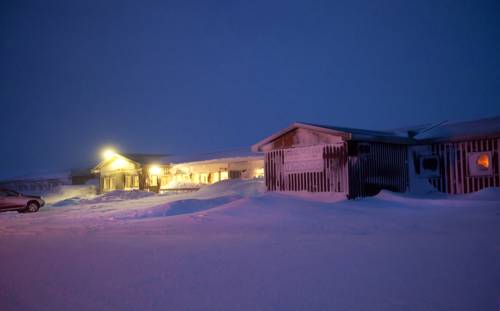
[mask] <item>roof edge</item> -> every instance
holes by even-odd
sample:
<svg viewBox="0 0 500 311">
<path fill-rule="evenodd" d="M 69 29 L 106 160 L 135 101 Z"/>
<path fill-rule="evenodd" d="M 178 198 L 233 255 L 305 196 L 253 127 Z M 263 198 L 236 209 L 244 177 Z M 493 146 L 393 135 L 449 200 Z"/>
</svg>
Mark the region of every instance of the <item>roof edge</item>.
<svg viewBox="0 0 500 311">
<path fill-rule="evenodd" d="M 295 122 L 283 129 L 278 131 L 262 140 L 251 146 L 251 150 L 254 152 L 262 152 L 261 147 L 269 143 L 279 137 L 293 130 L 298 128 L 302 128 L 309 129 L 322 132 L 329 134 L 341 135 L 347 140 L 351 140 L 351 133 L 335 130 L 328 128 L 309 124 L 300 122 Z"/>
<path fill-rule="evenodd" d="M 91 169 L 92 174 L 93 173 L 99 173 L 99 170 L 106 164 L 112 160 L 113 160 L 113 158 L 117 156 L 125 159 L 138 165 L 141 165 L 141 163 L 135 161 L 119 153 L 115 153 L 111 158 L 103 160 Z"/>
</svg>

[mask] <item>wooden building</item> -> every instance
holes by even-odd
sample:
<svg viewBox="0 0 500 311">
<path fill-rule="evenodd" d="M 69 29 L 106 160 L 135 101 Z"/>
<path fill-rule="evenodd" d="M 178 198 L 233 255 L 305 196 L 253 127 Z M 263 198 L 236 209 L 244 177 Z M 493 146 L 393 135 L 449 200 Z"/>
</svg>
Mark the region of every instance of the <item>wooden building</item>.
<svg viewBox="0 0 500 311">
<path fill-rule="evenodd" d="M 267 189 L 271 191 L 298 191 L 343 193 L 351 198 L 373 195 L 384 189 L 400 192 L 406 191 L 409 183 L 407 165 L 408 146 L 412 140 L 406 135 L 402 135 L 395 132 L 373 131 L 303 123 L 296 123 L 268 137 L 251 147 L 254 152 L 263 152 L 265 161 L 265 178 Z"/>
<path fill-rule="evenodd" d="M 99 188 L 100 192 L 107 192 L 115 190 L 145 190 L 158 191 L 158 179 L 163 173 L 165 169 L 165 165 L 159 165 L 167 155 L 149 154 L 123 153 L 112 153 L 95 167 L 91 171 L 99 176 Z"/>
<path fill-rule="evenodd" d="M 429 189 L 451 194 L 459 194 L 477 191 L 487 187 L 500 187 L 500 116 L 475 121 L 429 125 L 391 131 L 373 131 L 303 123 L 294 123 L 289 127 L 270 136 L 252 147 L 253 152 L 264 152 L 266 186 L 269 191 L 298 191 L 343 193 L 352 198 L 372 195 L 383 189 L 399 192 L 409 191 L 416 193 L 427 193 Z"/>
<path fill-rule="evenodd" d="M 487 187 L 500 187 L 500 173 L 499 169 L 500 155 L 500 117 L 456 123 L 445 123 L 425 129 L 413 135 L 414 143 L 410 149 L 410 157 L 412 165 L 409 166 L 411 188 L 416 191 L 424 184 L 430 183 L 437 191 L 453 194 L 460 194 L 474 192 Z"/>
<path fill-rule="evenodd" d="M 180 156 L 115 153 L 100 163 L 93 169 L 94 173 L 99 174 L 100 184 L 100 192 L 106 192 L 114 190 L 143 190 L 157 192 L 162 192 L 184 190 L 194 190 L 203 185 L 210 184 L 227 179 L 246 179 L 263 177 L 263 159 L 261 155 L 250 152 L 246 149 L 234 149 L 228 151 L 187 156 Z"/>
<path fill-rule="evenodd" d="M 209 184 L 228 179 L 243 179 L 264 178 L 264 162 L 261 154 L 255 153 L 246 148 L 239 148 L 225 151 L 199 154 L 188 156 L 176 156 L 170 157 L 171 163 L 168 173 L 169 183 L 167 183 L 166 190 L 170 189 L 189 188 L 191 184 L 194 188 L 198 185 Z"/>
</svg>

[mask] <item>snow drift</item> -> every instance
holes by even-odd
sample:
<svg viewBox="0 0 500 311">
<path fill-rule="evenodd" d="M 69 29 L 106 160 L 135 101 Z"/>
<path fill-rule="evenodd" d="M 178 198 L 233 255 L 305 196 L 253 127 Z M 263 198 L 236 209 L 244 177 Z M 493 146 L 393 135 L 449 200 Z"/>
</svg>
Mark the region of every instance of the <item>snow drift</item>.
<svg viewBox="0 0 500 311">
<path fill-rule="evenodd" d="M 193 192 L 169 196 L 133 194 L 129 200 L 120 193 L 89 197 L 85 202 L 34 214 L 0 213 L 0 276 L 0 310 L 7 310 L 196 310 L 456 310 L 495 310 L 500 293 L 500 189 L 487 189 L 474 194 L 455 196 L 437 194 L 421 197 L 384 191 L 372 198 L 348 200 L 342 197 L 325 195 L 266 193 L 261 180 L 223 182 Z"/>
</svg>

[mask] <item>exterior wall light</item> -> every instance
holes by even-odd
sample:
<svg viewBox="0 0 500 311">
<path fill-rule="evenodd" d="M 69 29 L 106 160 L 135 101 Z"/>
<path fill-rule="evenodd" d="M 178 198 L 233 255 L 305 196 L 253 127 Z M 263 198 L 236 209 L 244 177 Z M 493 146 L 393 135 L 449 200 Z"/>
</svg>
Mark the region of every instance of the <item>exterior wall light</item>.
<svg viewBox="0 0 500 311">
<path fill-rule="evenodd" d="M 479 168 L 484 170 L 488 170 L 490 166 L 490 158 L 488 154 L 482 154 L 478 156 L 476 160 L 476 163 Z"/>
<path fill-rule="evenodd" d="M 149 169 L 149 173 L 152 175 L 159 175 L 161 172 L 161 168 L 157 165 L 152 165 Z"/>
<path fill-rule="evenodd" d="M 116 155 L 116 153 L 113 149 L 109 148 L 108 148 L 102 151 L 102 158 L 106 160 L 108 160 L 112 158 Z"/>
<path fill-rule="evenodd" d="M 469 170 L 470 176 L 488 176 L 493 174 L 492 165 L 492 152 L 472 152 L 468 154 L 468 158 Z"/>
</svg>

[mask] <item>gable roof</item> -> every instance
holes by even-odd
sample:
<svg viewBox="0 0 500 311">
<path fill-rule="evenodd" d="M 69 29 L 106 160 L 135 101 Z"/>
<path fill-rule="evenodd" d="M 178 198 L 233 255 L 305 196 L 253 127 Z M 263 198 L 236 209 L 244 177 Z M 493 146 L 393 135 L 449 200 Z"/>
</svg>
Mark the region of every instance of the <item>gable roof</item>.
<svg viewBox="0 0 500 311">
<path fill-rule="evenodd" d="M 428 130 L 423 130 L 413 137 L 420 142 L 432 142 L 460 140 L 488 137 L 500 137 L 500 116 L 495 117 L 482 119 L 471 121 L 448 123 L 443 123 L 437 126 L 429 128 Z"/>
<path fill-rule="evenodd" d="M 98 163 L 91 171 L 93 173 L 99 173 L 99 170 L 106 165 L 112 161 L 117 157 L 126 159 L 136 164 L 140 164 L 139 165 L 141 164 L 133 160 L 118 153 L 115 153 L 113 156 L 108 159 L 105 159 Z"/>
<path fill-rule="evenodd" d="M 368 141 L 375 141 L 393 143 L 409 143 L 413 141 L 408 137 L 407 133 L 403 133 L 394 131 L 379 131 L 342 127 L 329 125 L 325 125 L 301 122 L 295 122 L 286 128 L 277 132 L 252 146 L 252 151 L 257 152 L 261 151 L 261 147 L 275 140 L 279 137 L 289 132 L 299 128 L 302 128 L 333 135 L 342 137 L 345 140 Z"/>
</svg>

